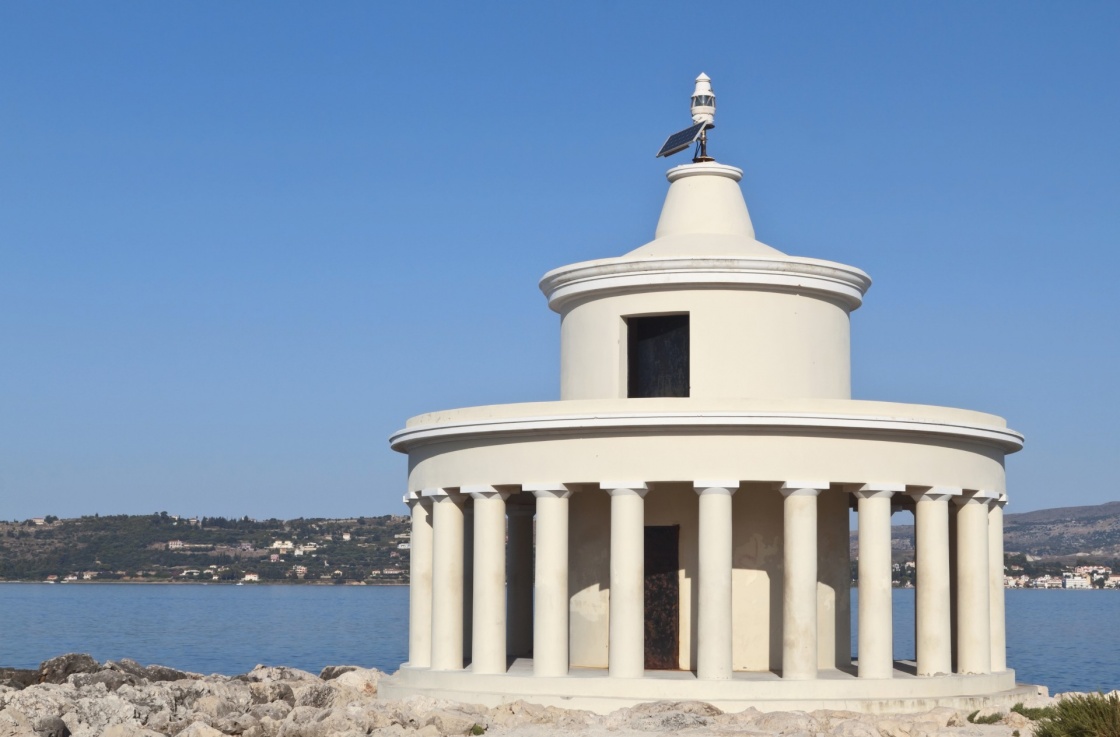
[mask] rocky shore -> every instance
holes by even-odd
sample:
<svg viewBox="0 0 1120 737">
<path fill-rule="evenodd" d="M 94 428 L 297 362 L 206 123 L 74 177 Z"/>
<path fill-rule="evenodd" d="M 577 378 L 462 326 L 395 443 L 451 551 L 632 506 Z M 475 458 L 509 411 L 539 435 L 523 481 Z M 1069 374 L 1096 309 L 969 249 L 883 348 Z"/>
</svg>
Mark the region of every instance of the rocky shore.
<svg viewBox="0 0 1120 737">
<path fill-rule="evenodd" d="M 726 735 L 787 735 L 795 737 L 1031 737 L 1033 722 L 1021 713 L 986 710 L 971 714 L 944 708 L 909 715 L 868 715 L 839 711 L 761 713 L 755 710 L 729 714 L 703 702 L 662 702 L 620 709 L 608 715 L 517 702 L 492 708 L 426 698 L 384 702 L 376 697 L 382 672 L 350 666 L 331 666 L 318 675 L 292 668 L 259 666 L 242 676 L 199 675 L 161 666 L 144 666 L 129 660 L 99 663 L 87 655 L 70 654 L 44 662 L 38 670 L 0 669 L 0 737 L 220 737 L 227 734 L 248 737 L 356 737 L 360 735 L 390 735 L 394 737 L 440 737 L 446 735 L 480 735 L 542 737 L 563 734 L 622 737 L 639 734 Z M 1027 707 L 1048 706 L 1053 700 L 1039 695 Z"/>
</svg>

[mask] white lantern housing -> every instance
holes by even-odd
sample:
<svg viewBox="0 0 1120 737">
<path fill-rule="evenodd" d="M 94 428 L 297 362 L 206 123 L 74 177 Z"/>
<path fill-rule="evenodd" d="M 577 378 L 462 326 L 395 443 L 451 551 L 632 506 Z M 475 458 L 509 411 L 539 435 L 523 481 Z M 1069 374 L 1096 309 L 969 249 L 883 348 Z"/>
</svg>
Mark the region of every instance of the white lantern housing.
<svg viewBox="0 0 1120 737">
<path fill-rule="evenodd" d="M 696 79 L 695 87 L 691 99 L 691 110 L 693 123 L 713 123 L 715 111 L 715 95 L 712 90 L 710 78 L 702 72 Z"/>
</svg>

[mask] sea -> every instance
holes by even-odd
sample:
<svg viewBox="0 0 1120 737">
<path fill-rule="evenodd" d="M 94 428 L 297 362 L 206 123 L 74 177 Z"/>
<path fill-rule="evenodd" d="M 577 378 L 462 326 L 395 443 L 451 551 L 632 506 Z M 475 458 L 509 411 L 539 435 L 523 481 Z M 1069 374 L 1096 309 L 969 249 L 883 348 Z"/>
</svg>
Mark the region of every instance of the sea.
<svg viewBox="0 0 1120 737">
<path fill-rule="evenodd" d="M 124 658 L 201 673 L 241 674 L 260 664 L 290 666 L 317 673 L 326 665 L 351 664 L 392 672 L 407 659 L 408 588 L 403 586 L 326 586 L 183 584 L 70 584 L 0 583 L 0 667 L 37 668 L 43 660 L 68 652 L 86 652 L 100 661 Z M 1053 692 L 1110 690 L 1120 688 L 1120 590 L 1011 590 L 1006 591 L 1008 661 L 1020 681 L 1045 685 Z M 894 653 L 897 660 L 914 658 L 914 589 L 894 590 Z M 852 589 L 853 613 L 858 605 L 858 590 Z M 853 618 L 853 647 L 859 651 Z"/>
</svg>

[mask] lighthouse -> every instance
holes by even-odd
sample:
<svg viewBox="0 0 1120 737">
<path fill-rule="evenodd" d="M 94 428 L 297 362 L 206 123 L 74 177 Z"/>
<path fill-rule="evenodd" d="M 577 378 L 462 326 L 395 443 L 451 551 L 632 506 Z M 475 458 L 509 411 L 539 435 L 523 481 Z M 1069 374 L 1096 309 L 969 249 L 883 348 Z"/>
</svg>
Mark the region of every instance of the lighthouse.
<svg viewBox="0 0 1120 737">
<path fill-rule="evenodd" d="M 386 698 L 420 693 L 491 705 L 516 699 L 600 711 L 661 699 L 706 701 L 730 710 L 839 708 L 867 711 L 921 711 L 940 705 L 1011 704 L 1025 696 L 1005 658 L 1002 529 L 1006 499 L 1005 456 L 1021 449 L 1024 439 L 998 416 L 963 409 L 851 399 L 850 322 L 872 282 L 863 270 L 839 263 L 789 254 L 758 240 L 740 185 L 743 170 L 715 161 L 707 151 L 716 109 L 710 78 L 700 75 L 690 100 L 693 125 L 668 139 L 658 155 L 671 155 L 695 145 L 693 161 L 667 170 L 668 190 L 651 240 L 618 256 L 561 266 L 543 275 L 539 287 L 560 321 L 560 395 L 558 400 L 438 411 L 412 418 L 389 442 L 408 457 L 407 494 L 412 517 L 409 661 L 380 687 Z M 916 529 L 916 603 L 913 621 L 895 621 L 892 612 L 891 522 L 895 514 L 912 515 Z M 893 632 L 900 627 L 916 631 L 916 658 L 893 652 Z M 852 516 L 857 520 L 858 597 L 853 597 L 850 546 Z"/>
</svg>

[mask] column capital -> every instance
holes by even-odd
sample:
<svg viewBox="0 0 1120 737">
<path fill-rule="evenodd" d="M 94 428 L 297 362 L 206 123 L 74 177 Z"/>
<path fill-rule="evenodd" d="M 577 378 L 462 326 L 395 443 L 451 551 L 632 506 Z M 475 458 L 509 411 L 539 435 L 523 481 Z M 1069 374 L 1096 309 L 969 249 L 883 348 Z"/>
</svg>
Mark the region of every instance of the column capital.
<svg viewBox="0 0 1120 737">
<path fill-rule="evenodd" d="M 612 496 L 621 496 L 636 495 L 643 498 L 648 492 L 648 488 L 645 482 L 635 481 L 610 481 L 610 482 L 600 482 L 600 489 L 606 491 Z"/>
<path fill-rule="evenodd" d="M 704 479 L 702 480 L 694 480 L 693 484 L 694 490 L 697 494 L 718 494 L 725 493 L 732 496 L 739 488 L 739 480 L 718 480 Z"/>
<path fill-rule="evenodd" d="M 1008 504 L 1008 498 L 1006 493 L 1002 493 L 998 498 L 993 501 L 993 506 L 997 506 L 1002 509 Z"/>
<path fill-rule="evenodd" d="M 420 493 L 423 498 L 429 498 L 435 503 L 449 501 L 458 505 L 462 505 L 468 496 L 460 493 L 458 489 L 438 487 L 425 489 Z"/>
<path fill-rule="evenodd" d="M 871 483 L 861 485 L 852 492 L 857 499 L 873 499 L 882 498 L 889 499 L 896 494 L 905 491 L 905 484 L 884 484 Z"/>
<path fill-rule="evenodd" d="M 963 490 L 959 487 L 933 486 L 927 487 L 919 487 L 907 494 L 917 502 L 924 501 L 945 501 L 951 498 L 960 496 Z"/>
<path fill-rule="evenodd" d="M 530 483 L 522 484 L 522 491 L 525 493 L 532 493 L 537 499 L 546 498 L 569 498 L 573 492 L 565 484 L 557 482 L 551 482 L 547 483 Z"/>
<path fill-rule="evenodd" d="M 957 505 L 962 506 L 969 504 L 978 504 L 987 505 L 999 498 L 998 494 L 994 492 L 981 490 L 964 490 L 960 496 L 956 496 L 953 500 Z"/>
<path fill-rule="evenodd" d="M 829 489 L 830 485 L 828 481 L 814 480 L 809 481 L 803 480 L 796 480 L 783 482 L 779 489 L 783 496 L 787 497 L 792 496 L 817 496 L 821 491 Z"/>
<path fill-rule="evenodd" d="M 857 498 L 889 498 L 898 493 L 904 493 L 907 486 L 903 483 L 883 483 L 875 482 L 873 483 L 865 483 L 858 486 L 853 492 Z"/>
<path fill-rule="evenodd" d="M 509 491 L 499 489 L 491 485 L 469 485 L 461 487 L 460 491 L 462 494 L 471 496 L 474 500 L 479 500 L 499 498 L 505 501 L 510 495 Z"/>
<path fill-rule="evenodd" d="M 561 489 L 536 489 L 531 492 L 538 499 L 547 499 L 551 498 L 560 499 L 567 499 L 571 497 L 573 492 L 570 490 L 565 488 Z"/>
</svg>

